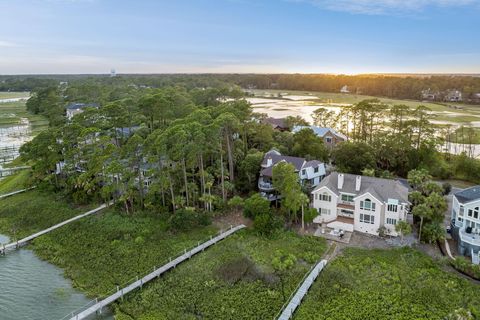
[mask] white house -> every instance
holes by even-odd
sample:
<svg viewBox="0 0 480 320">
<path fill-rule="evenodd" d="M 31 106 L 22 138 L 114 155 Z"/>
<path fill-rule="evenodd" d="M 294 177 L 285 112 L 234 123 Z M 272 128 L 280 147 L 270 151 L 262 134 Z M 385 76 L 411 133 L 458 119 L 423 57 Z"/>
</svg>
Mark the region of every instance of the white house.
<svg viewBox="0 0 480 320">
<path fill-rule="evenodd" d="M 460 254 L 472 257 L 472 262 L 479 264 L 480 240 L 480 185 L 465 189 L 453 195 L 451 219 L 452 219 L 452 234 L 458 243 L 458 250 Z"/>
<path fill-rule="evenodd" d="M 317 186 L 326 174 L 325 164 L 317 160 L 306 161 L 306 159 L 298 157 L 284 156 L 275 150 L 271 150 L 265 154 L 265 155 L 261 165 L 261 170 L 258 185 L 259 189 L 264 196 L 271 200 L 276 200 L 275 191 L 272 181 L 273 171 L 274 166 L 281 162 L 286 162 L 291 164 L 295 167 L 295 171 L 298 172 L 300 183 L 308 187 L 313 187 Z"/>
<path fill-rule="evenodd" d="M 339 229 L 352 232 L 358 231 L 378 236 L 380 227 L 385 227 L 385 233 L 396 237 L 395 225 L 401 220 L 406 220 L 409 206 L 408 197 L 408 188 L 395 180 L 383 179 L 379 178 L 333 172 L 323 180 L 312 192 L 312 207 L 318 210 L 319 215 L 314 219 L 314 223 L 322 224 L 326 223 L 328 228 Z"/>
</svg>

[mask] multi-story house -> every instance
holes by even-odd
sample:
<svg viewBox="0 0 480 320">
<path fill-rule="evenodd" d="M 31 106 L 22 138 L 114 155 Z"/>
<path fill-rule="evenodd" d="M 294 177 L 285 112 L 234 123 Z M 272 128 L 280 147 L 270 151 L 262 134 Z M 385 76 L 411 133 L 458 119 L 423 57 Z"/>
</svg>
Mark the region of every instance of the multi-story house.
<svg viewBox="0 0 480 320">
<path fill-rule="evenodd" d="M 275 200 L 278 198 L 275 192 L 272 177 L 273 167 L 281 162 L 286 162 L 291 164 L 295 167 L 295 171 L 298 172 L 300 183 L 306 187 L 316 187 L 325 176 L 326 172 L 324 163 L 317 160 L 306 161 L 306 159 L 298 157 L 284 156 L 274 149 L 266 153 L 262 162 L 260 175 L 258 183 L 258 187 L 263 196 L 270 200 Z"/>
<path fill-rule="evenodd" d="M 451 220 L 452 218 L 452 234 L 458 243 L 458 250 L 460 254 L 472 257 L 472 262 L 479 264 L 480 240 L 480 185 L 472 187 L 453 194 Z"/>
<path fill-rule="evenodd" d="M 319 215 L 314 219 L 314 223 L 323 224 L 332 229 L 340 229 L 351 232 L 356 231 L 377 235 L 383 226 L 386 234 L 397 236 L 395 226 L 399 220 L 406 220 L 409 208 L 408 193 L 408 188 L 398 181 L 372 177 L 333 172 L 324 179 L 320 183 L 312 192 L 312 207 L 318 210 Z"/>
<path fill-rule="evenodd" d="M 295 126 L 292 130 L 293 134 L 304 129 L 310 128 L 317 136 L 321 137 L 324 141 L 324 143 L 327 147 L 332 148 L 336 146 L 337 144 L 347 140 L 347 137 L 341 133 L 331 128 L 327 128 L 312 126 Z"/>
<path fill-rule="evenodd" d="M 444 98 L 445 101 L 450 102 L 461 102 L 462 100 L 462 92 L 458 90 L 454 89 L 455 90 L 448 90 Z"/>
</svg>

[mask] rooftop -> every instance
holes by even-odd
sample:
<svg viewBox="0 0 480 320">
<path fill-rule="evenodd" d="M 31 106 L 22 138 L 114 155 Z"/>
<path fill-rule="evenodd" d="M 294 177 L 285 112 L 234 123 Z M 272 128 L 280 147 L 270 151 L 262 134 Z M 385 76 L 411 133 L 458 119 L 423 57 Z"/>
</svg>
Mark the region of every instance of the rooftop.
<svg viewBox="0 0 480 320">
<path fill-rule="evenodd" d="M 390 199 L 396 199 L 401 202 L 408 203 L 408 188 L 396 180 L 387 179 L 365 176 L 361 176 L 361 181 L 360 190 L 356 192 L 356 179 L 359 175 L 348 174 L 344 174 L 344 182 L 342 188 L 338 190 L 338 178 L 340 173 L 334 172 L 328 176 L 315 188 L 313 192 L 322 187 L 327 187 L 338 195 L 341 192 L 359 195 L 367 192 L 371 194 L 379 200 L 386 202 Z"/>
<path fill-rule="evenodd" d="M 480 198 L 480 185 L 478 185 L 463 190 L 459 192 L 455 193 L 455 196 L 459 202 L 463 203 L 467 203 L 475 200 L 479 200 Z"/>
<path fill-rule="evenodd" d="M 308 126 L 295 126 L 291 131 L 295 133 L 304 129 L 308 128 L 314 131 L 314 133 L 318 136 L 323 137 L 329 132 L 343 139 L 343 140 L 347 140 L 347 137 L 341 133 L 331 128 L 324 127 Z"/>
</svg>

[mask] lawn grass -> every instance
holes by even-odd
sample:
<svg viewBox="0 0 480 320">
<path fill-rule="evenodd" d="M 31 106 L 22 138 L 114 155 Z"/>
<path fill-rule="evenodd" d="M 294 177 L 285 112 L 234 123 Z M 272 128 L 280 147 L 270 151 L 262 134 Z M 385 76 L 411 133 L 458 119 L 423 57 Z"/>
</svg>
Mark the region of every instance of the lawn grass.
<svg viewBox="0 0 480 320">
<path fill-rule="evenodd" d="M 281 232 L 272 238 L 264 238 L 249 230 L 242 230 L 168 273 L 160 280 L 153 282 L 142 290 L 131 295 L 122 303 L 115 305 L 117 320 L 182 319 L 273 319 L 284 303 L 279 278 L 273 273 L 272 260 L 277 250 L 297 256 L 297 261 L 292 269 L 288 271 L 285 277 L 285 290 L 287 297 L 293 292 L 309 268 L 325 253 L 326 244 L 324 239 L 313 237 L 301 237 L 291 232 Z"/>
<path fill-rule="evenodd" d="M 438 263 L 417 250 L 405 248 L 386 250 L 373 250 L 348 248 L 343 255 L 337 258 L 326 267 L 314 284 L 295 315 L 294 319 L 433 319 L 442 319 L 459 308 L 469 309 L 473 311 L 480 310 L 480 302 L 478 298 L 480 291 L 480 286 L 472 283 L 451 273 L 443 271 Z"/>
</svg>

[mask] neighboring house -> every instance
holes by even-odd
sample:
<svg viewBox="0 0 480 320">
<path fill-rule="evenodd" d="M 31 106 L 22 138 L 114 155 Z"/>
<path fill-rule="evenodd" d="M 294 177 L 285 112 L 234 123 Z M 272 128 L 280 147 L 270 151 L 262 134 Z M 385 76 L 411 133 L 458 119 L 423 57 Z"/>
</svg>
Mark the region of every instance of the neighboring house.
<svg viewBox="0 0 480 320">
<path fill-rule="evenodd" d="M 439 99 L 440 95 L 440 94 L 437 90 L 437 93 L 429 88 L 427 89 L 422 91 L 422 99 L 425 100 L 431 100 L 433 101 Z"/>
<path fill-rule="evenodd" d="M 261 165 L 261 169 L 258 186 L 263 196 L 270 200 L 274 200 L 277 199 L 274 187 L 273 188 L 272 172 L 274 166 L 281 162 L 286 162 L 291 164 L 295 167 L 295 171 L 299 174 L 300 183 L 307 187 L 316 187 L 325 176 L 326 172 L 324 163 L 316 160 L 307 161 L 303 158 L 287 156 L 283 156 L 277 150 L 271 150 L 265 154 L 264 158 Z"/>
<path fill-rule="evenodd" d="M 345 85 L 341 88 L 340 92 L 343 93 L 350 93 L 350 92 L 347 85 Z"/>
<path fill-rule="evenodd" d="M 459 91 L 459 90 L 453 89 L 455 90 L 448 90 L 444 98 L 445 101 L 450 102 L 458 102 L 462 101 L 462 92 Z"/>
<path fill-rule="evenodd" d="M 452 234 L 458 243 L 458 251 L 460 254 L 472 257 L 472 262 L 478 264 L 479 260 L 480 242 L 480 185 L 479 185 L 466 189 L 453 195 L 451 219 L 452 227 Z"/>
<path fill-rule="evenodd" d="M 72 103 L 66 107 L 66 116 L 68 120 L 71 120 L 75 115 L 83 112 L 85 108 L 99 108 L 99 106 L 98 104 Z"/>
<path fill-rule="evenodd" d="M 398 235 L 394 228 L 399 220 L 406 220 L 409 206 L 408 195 L 408 188 L 398 181 L 386 179 L 333 172 L 323 180 L 312 192 L 312 207 L 316 209 L 319 214 L 312 222 L 320 224 L 327 223 L 327 227 L 334 229 L 340 229 L 351 232 L 356 231 L 378 235 L 380 227 L 385 227 L 385 233 L 394 236 Z"/>
<path fill-rule="evenodd" d="M 309 129 L 313 130 L 315 134 L 323 139 L 326 146 L 332 148 L 336 146 L 337 144 L 347 140 L 347 137 L 341 133 L 331 128 L 327 128 L 312 126 L 295 126 L 292 130 L 293 134 L 303 129 L 309 128 Z"/>
<path fill-rule="evenodd" d="M 287 125 L 285 123 L 284 119 L 278 118 L 274 118 L 268 117 L 270 118 L 266 118 L 262 121 L 264 124 L 268 124 L 271 125 L 274 130 L 285 131 L 286 131 L 289 129 Z"/>
</svg>

